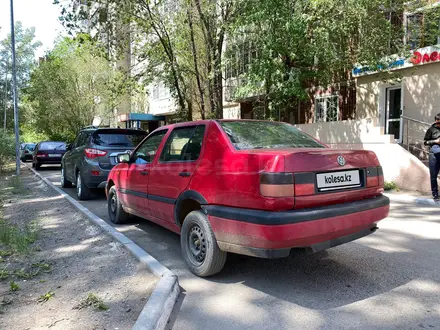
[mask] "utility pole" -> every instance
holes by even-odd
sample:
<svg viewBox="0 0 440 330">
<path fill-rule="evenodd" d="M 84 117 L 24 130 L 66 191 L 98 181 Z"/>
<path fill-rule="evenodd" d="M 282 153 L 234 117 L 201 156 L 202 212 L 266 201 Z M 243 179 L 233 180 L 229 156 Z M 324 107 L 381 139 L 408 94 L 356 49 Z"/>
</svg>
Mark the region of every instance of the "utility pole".
<svg viewBox="0 0 440 330">
<path fill-rule="evenodd" d="M 13 5 L 13 0 L 10 0 L 11 27 L 11 32 L 12 54 L 12 68 L 13 90 L 14 114 L 14 121 L 15 137 L 16 147 L 15 145 L 16 153 L 16 176 L 20 175 L 20 158 L 19 151 L 20 153 L 19 130 L 18 106 L 17 86 L 16 69 L 15 39 L 15 33 Z"/>
<path fill-rule="evenodd" d="M 6 69 L 5 78 L 5 89 L 4 106 L 4 133 L 6 133 L 6 129 L 7 111 L 7 104 L 8 98 L 7 96 L 8 82 L 7 80 L 8 74 Z"/>
</svg>

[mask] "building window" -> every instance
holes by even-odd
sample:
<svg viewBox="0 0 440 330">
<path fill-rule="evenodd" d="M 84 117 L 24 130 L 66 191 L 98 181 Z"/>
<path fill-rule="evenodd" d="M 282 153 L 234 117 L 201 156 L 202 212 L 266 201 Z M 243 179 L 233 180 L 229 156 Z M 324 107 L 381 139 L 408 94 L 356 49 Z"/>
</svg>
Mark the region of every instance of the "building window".
<svg viewBox="0 0 440 330">
<path fill-rule="evenodd" d="M 163 83 L 159 82 L 161 83 L 156 84 L 153 89 L 153 100 L 159 100 L 169 98 L 171 95 L 169 89 L 165 87 Z"/>
<path fill-rule="evenodd" d="M 412 50 L 413 49 L 436 45 L 440 43 L 440 9 L 438 6 L 425 9 L 422 11 L 410 14 L 407 15 L 406 24 L 406 41 Z"/>
<path fill-rule="evenodd" d="M 249 65 L 258 58 L 258 50 L 255 43 L 248 40 L 242 41 L 232 41 L 226 54 L 227 61 L 225 75 L 227 79 L 232 78 L 236 78 L 248 72 Z"/>
<path fill-rule="evenodd" d="M 319 96 L 315 98 L 315 122 L 334 122 L 339 120 L 339 99 L 338 95 L 331 95 L 327 96 Z"/>
</svg>

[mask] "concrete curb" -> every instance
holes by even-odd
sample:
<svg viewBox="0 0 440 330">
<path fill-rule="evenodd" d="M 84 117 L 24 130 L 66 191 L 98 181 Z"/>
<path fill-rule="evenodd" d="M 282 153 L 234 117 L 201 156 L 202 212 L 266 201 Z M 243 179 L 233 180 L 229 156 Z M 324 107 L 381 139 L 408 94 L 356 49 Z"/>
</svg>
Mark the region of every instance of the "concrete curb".
<svg viewBox="0 0 440 330">
<path fill-rule="evenodd" d="M 406 194 L 397 194 L 387 193 L 389 194 L 384 194 L 392 201 L 411 202 L 416 204 L 432 206 L 436 207 L 440 207 L 440 202 L 436 202 L 432 199 L 431 198 L 417 197 Z"/>
<path fill-rule="evenodd" d="M 91 221 L 123 245 L 127 249 L 156 276 L 160 279 L 134 325 L 132 330 L 161 330 L 165 328 L 170 317 L 175 304 L 180 293 L 180 289 L 177 276 L 159 262 L 131 240 L 100 218 L 94 214 L 47 179 L 35 170 L 25 164 L 22 164 L 29 169 L 40 179 L 62 196 L 87 217 Z"/>
</svg>

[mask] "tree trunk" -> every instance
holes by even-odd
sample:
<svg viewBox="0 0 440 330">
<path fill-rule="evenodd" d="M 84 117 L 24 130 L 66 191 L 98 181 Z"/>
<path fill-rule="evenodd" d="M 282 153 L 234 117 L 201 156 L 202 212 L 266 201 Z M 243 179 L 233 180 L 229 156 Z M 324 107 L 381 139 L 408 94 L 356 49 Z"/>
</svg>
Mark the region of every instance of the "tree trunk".
<svg viewBox="0 0 440 330">
<path fill-rule="evenodd" d="M 204 121 L 205 117 L 205 108 L 204 93 L 201 82 L 198 64 L 197 54 L 195 42 L 192 13 L 191 15 L 190 9 L 188 6 L 187 10 L 188 22 L 190 30 L 190 34 L 192 50 L 194 63 L 194 67 L 195 71 L 197 84 L 199 92 L 200 103 L 201 111 L 201 116 Z M 191 111 L 191 119 L 187 119 L 192 120 L 192 109 L 190 110 L 188 105 L 188 113 L 190 113 Z"/>
</svg>

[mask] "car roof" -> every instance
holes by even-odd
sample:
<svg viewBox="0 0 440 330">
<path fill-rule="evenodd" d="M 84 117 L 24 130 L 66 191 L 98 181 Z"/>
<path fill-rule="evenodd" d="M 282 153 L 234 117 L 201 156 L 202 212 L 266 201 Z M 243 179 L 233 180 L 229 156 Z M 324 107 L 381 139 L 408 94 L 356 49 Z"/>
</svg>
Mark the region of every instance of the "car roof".
<svg viewBox="0 0 440 330">
<path fill-rule="evenodd" d="M 115 131 L 119 131 L 117 130 L 123 131 L 142 132 L 146 132 L 140 129 L 130 128 L 104 127 L 88 127 L 80 130 L 81 131 L 94 131 L 92 132 L 99 131 L 104 131 L 108 130 Z"/>
<path fill-rule="evenodd" d="M 164 126 L 159 127 L 157 130 L 164 129 L 171 129 L 177 127 L 181 127 L 198 125 L 207 124 L 214 122 L 260 122 L 277 123 L 281 124 L 285 122 L 282 122 L 266 120 L 244 119 L 212 119 L 210 120 L 206 120 L 190 121 L 172 124 Z"/>
</svg>

